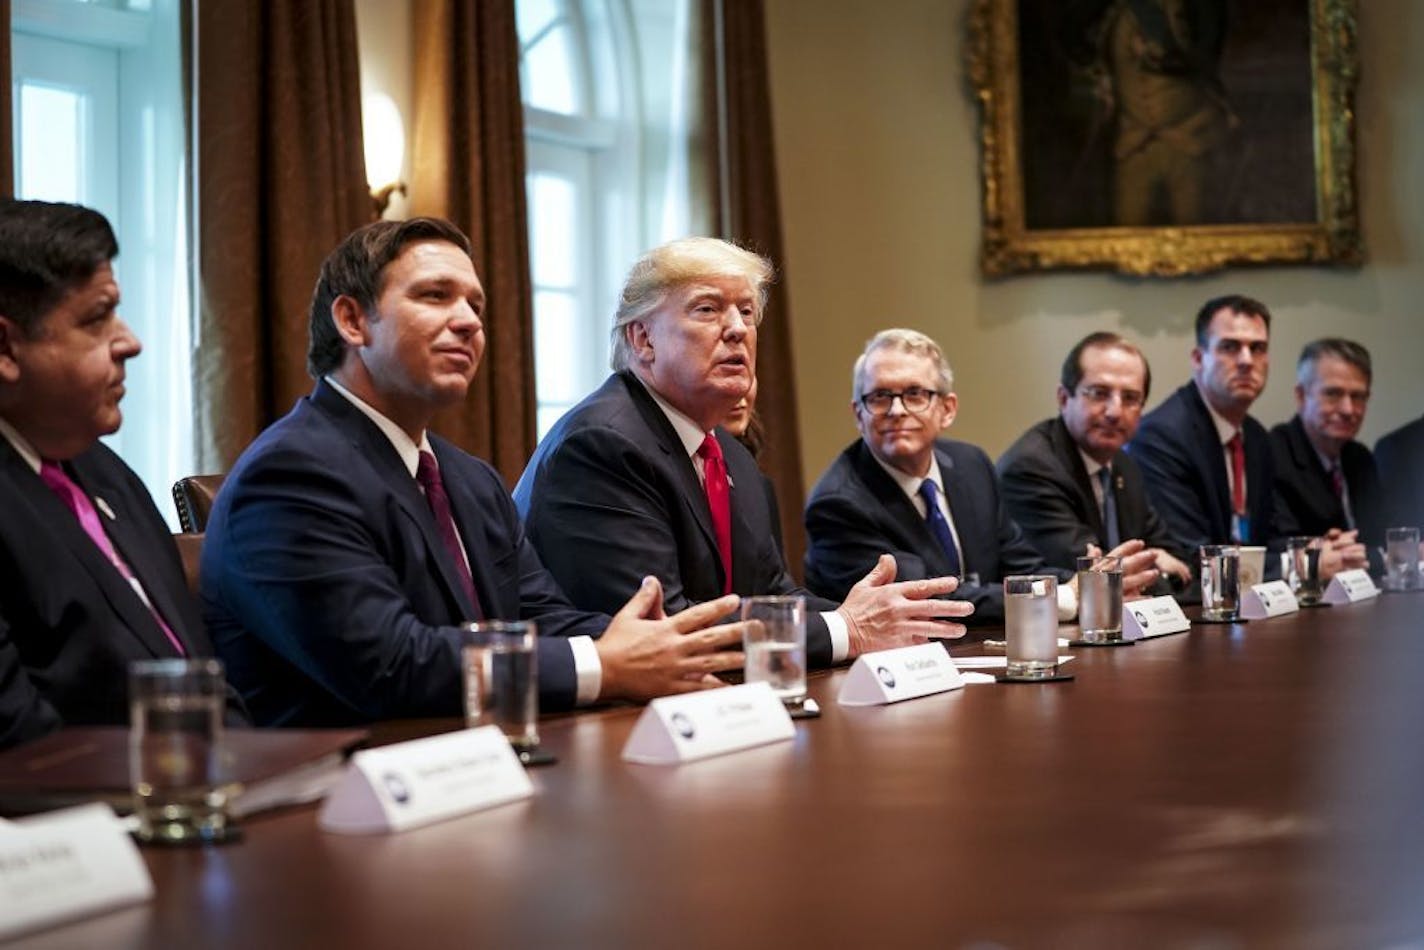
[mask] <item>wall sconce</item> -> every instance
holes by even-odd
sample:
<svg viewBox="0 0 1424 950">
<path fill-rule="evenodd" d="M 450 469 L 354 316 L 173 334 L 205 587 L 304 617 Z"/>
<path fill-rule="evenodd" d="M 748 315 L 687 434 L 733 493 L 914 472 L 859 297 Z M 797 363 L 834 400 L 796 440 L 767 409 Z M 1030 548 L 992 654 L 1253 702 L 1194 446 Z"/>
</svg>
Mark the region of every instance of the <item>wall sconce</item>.
<svg viewBox="0 0 1424 950">
<path fill-rule="evenodd" d="M 376 218 L 384 217 L 394 193 L 406 194 L 406 185 L 401 179 L 405 142 L 402 119 L 399 110 L 389 95 L 377 93 L 363 97 L 363 128 L 365 163 Z"/>
</svg>

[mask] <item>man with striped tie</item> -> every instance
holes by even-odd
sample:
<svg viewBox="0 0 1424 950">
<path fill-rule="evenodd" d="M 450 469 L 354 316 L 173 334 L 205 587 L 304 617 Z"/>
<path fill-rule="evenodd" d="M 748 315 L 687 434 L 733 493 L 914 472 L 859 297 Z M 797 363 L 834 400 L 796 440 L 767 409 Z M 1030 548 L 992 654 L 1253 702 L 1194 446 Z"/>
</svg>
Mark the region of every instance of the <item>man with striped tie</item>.
<svg viewBox="0 0 1424 950">
<path fill-rule="evenodd" d="M 0 203 L 0 499 L 0 706 L 0 748 L 33 738 L 66 724 L 115 724 L 127 722 L 127 665 L 136 660 L 212 654 L 170 533 L 139 477 L 98 439 L 119 430 L 127 361 L 141 353 L 141 343 L 117 313 L 120 292 L 110 263 L 119 251 L 112 230 L 102 214 L 76 205 L 7 200 Z"/>
<path fill-rule="evenodd" d="M 979 447 L 939 436 L 953 423 L 958 407 L 950 366 L 937 342 L 912 329 L 887 329 L 869 340 L 853 371 L 852 410 L 861 436 L 832 463 L 811 492 L 805 515 L 809 544 L 806 562 L 808 585 L 825 596 L 838 597 L 882 550 L 894 554 L 902 578 L 950 574 L 963 579 L 955 595 L 976 605 L 970 623 L 1003 623 L 1002 579 L 1009 574 L 1053 573 L 1068 582 L 1074 570 L 1049 566 L 1006 511 L 993 464 Z M 1157 573 L 1141 542 L 1133 539 L 1110 552 L 1124 556 L 1124 591 L 1135 591 L 1156 580 Z M 1076 614 L 1076 588 L 1066 583 L 1060 589 L 1060 619 L 1069 620 Z"/>
<path fill-rule="evenodd" d="M 1108 550 L 1128 539 L 1140 539 L 1152 551 L 1164 579 L 1180 589 L 1191 580 L 1188 552 L 1180 548 L 1149 501 L 1140 469 L 1122 447 L 1135 433 L 1150 391 L 1151 373 L 1146 358 L 1134 344 L 1114 332 L 1094 332 L 1075 344 L 1064 361 L 1056 394 L 1059 414 L 1032 426 L 999 458 L 998 469 L 1007 510 L 1030 542 L 1053 567 L 1070 568 L 1091 544 Z"/>
</svg>

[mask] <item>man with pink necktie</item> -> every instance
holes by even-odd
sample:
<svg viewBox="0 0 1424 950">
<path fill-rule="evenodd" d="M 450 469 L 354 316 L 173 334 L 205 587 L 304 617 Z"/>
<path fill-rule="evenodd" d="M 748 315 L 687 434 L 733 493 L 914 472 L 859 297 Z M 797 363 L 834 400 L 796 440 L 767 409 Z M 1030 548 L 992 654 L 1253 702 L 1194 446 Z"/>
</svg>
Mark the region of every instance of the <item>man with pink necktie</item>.
<svg viewBox="0 0 1424 950">
<path fill-rule="evenodd" d="M 143 484 L 129 467 L 98 440 L 120 428 L 126 362 L 141 352 L 141 343 L 117 313 L 120 295 L 111 264 L 118 251 L 112 228 L 100 213 L 75 205 L 6 200 L 0 203 L 0 498 L 0 719 L 0 748 L 37 737 L 65 724 L 126 723 L 127 665 L 132 660 L 209 655 L 212 651 L 170 534 Z"/>
</svg>

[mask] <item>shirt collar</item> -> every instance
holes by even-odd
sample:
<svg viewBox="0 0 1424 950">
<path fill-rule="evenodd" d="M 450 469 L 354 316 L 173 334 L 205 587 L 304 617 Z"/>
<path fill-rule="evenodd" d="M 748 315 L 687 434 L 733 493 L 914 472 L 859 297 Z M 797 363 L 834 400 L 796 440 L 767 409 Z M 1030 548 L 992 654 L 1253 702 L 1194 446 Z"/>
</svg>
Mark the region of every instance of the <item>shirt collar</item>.
<svg viewBox="0 0 1424 950">
<path fill-rule="evenodd" d="M 658 393 L 638 376 L 633 373 L 633 377 L 642 385 L 663 412 L 674 429 L 688 457 L 695 455 L 705 439 L 708 433 L 701 430 L 697 423 L 671 405 Z"/>
<path fill-rule="evenodd" d="M 427 432 L 423 430 L 418 444 L 410 438 L 408 434 L 391 420 L 352 393 L 336 381 L 331 375 L 324 376 L 324 381 L 374 423 L 387 438 L 395 449 L 412 478 L 414 478 L 418 467 L 420 451 L 431 451 Z"/>
<path fill-rule="evenodd" d="M 872 452 L 872 457 L 881 468 L 890 476 L 906 495 L 913 500 L 917 497 L 922 483 L 927 480 L 935 484 L 941 495 L 945 494 L 942 475 L 936 456 L 931 453 L 931 463 L 928 473 L 922 477 L 909 475 L 883 461 L 880 457 Z"/>
<path fill-rule="evenodd" d="M 1084 452 L 1079 447 L 1078 451 L 1083 462 L 1086 468 L 1087 474 L 1090 479 L 1095 479 L 1099 470 L 1110 467 L 1103 464 L 1094 459 Z"/>
<path fill-rule="evenodd" d="M 1202 394 L 1202 400 L 1208 411 L 1218 435 L 1218 440 L 1223 447 L 1231 438 L 1239 433 L 1241 429 L 1231 423 L 1218 413 L 1207 399 Z M 1198 389 L 1200 395 L 1200 387 Z"/>
<path fill-rule="evenodd" d="M 12 446 L 29 467 L 38 475 L 41 465 L 41 458 L 30 443 L 12 426 L 4 419 L 0 417 L 0 433 Z"/>
</svg>

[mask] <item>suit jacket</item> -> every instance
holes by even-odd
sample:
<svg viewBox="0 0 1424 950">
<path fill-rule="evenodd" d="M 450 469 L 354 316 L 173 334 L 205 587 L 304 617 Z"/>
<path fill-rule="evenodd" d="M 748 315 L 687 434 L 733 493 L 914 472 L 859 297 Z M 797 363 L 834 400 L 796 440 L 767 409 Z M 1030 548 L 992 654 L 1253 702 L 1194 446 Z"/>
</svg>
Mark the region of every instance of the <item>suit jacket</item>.
<svg viewBox="0 0 1424 950">
<path fill-rule="evenodd" d="M 625 601 L 644 575 L 656 575 L 662 582 L 669 614 L 723 594 L 725 578 L 704 489 L 672 424 L 639 380 L 627 371 L 614 374 L 596 391 L 567 413 L 541 442 L 513 493 L 535 548 L 576 605 L 608 611 Z M 715 433 L 725 457 L 731 484 L 732 546 L 732 590 L 745 596 L 767 594 L 809 594 L 790 578 L 774 531 L 767 484 L 751 455 L 735 438 L 719 429 Z M 809 596 L 807 632 L 808 663 L 829 666 L 833 652 L 824 619 L 817 613 L 838 605 Z"/>
<path fill-rule="evenodd" d="M 806 566 L 808 586 L 827 597 L 841 596 L 887 552 L 896 556 L 898 580 L 913 580 L 950 574 L 947 556 L 911 500 L 878 462 L 861 439 L 843 451 L 813 487 L 804 516 L 809 539 Z M 973 602 L 976 611 L 964 622 L 979 625 L 1003 623 L 1002 577 L 1015 574 L 1051 573 L 1066 580 L 1073 572 L 1051 569 L 1025 539 L 1003 505 L 993 464 L 982 450 L 966 443 L 940 438 L 934 447 L 959 542 L 963 575 L 978 574 L 978 585 L 966 581 L 948 597 Z"/>
<path fill-rule="evenodd" d="M 130 661 L 177 657 L 177 653 L 139 596 L 89 537 L 68 507 L 51 491 L 5 438 L 0 437 L 0 602 L 0 747 L 33 738 L 66 724 L 127 724 L 127 668 Z M 190 656 L 210 656 L 213 648 L 203 630 L 196 601 L 189 590 L 171 534 L 138 476 L 110 449 L 98 443 L 66 465 L 70 474 L 94 500 L 109 538 Z"/>
<path fill-rule="evenodd" d="M 1277 527 L 1283 534 L 1324 535 L 1330 528 L 1346 528 L 1344 508 L 1306 433 L 1303 423 L 1298 414 L 1290 422 L 1277 425 L 1271 431 L 1276 496 L 1275 500 Z M 1364 445 L 1352 440 L 1342 448 L 1340 462 L 1360 538 L 1371 552 L 1372 561 L 1378 559 L 1374 548 L 1385 541 L 1380 481 L 1374 457 Z"/>
<path fill-rule="evenodd" d="M 1382 437 L 1375 446 L 1375 458 L 1384 487 L 1385 496 L 1382 516 L 1390 526 L 1424 526 L 1424 416 Z"/>
<path fill-rule="evenodd" d="M 1144 475 L 1150 501 L 1181 545 L 1193 553 L 1200 545 L 1230 543 L 1232 504 L 1223 451 L 1211 416 L 1194 382 L 1186 383 L 1144 417 L 1127 450 Z M 1263 426 L 1249 415 L 1242 426 L 1246 463 L 1248 517 L 1250 521 L 1251 545 L 1266 545 L 1277 536 L 1274 517 L 1274 478 L 1269 437 Z M 1275 558 L 1267 558 L 1267 575 L 1278 573 Z"/>
<path fill-rule="evenodd" d="M 458 715 L 462 712 L 461 623 L 474 615 L 424 497 L 389 440 L 363 413 L 326 383 L 322 383 L 251 445 L 228 476 L 211 513 L 202 561 L 203 607 L 214 643 L 259 725 L 335 726 L 389 718 Z M 576 696 L 575 668 L 567 635 L 600 635 L 609 618 L 574 610 L 537 559 L 496 471 L 442 439 L 430 437 L 486 618 L 532 619 L 538 622 L 538 675 L 542 709 L 568 708 Z"/>
<path fill-rule="evenodd" d="M 1005 506 L 1028 540 L 1052 567 L 1074 569 L 1076 558 L 1085 554 L 1088 543 L 1107 551 L 1107 534 L 1083 456 L 1060 416 L 1035 424 L 1002 455 L 997 464 Z M 1148 547 L 1159 547 L 1190 564 L 1189 552 L 1174 538 L 1149 501 L 1143 476 L 1135 461 L 1121 450 L 1111 458 L 1112 478 L 1109 484 L 1115 499 L 1120 540 L 1142 539 Z"/>
</svg>

